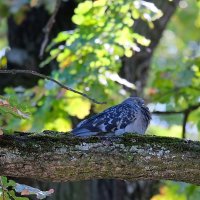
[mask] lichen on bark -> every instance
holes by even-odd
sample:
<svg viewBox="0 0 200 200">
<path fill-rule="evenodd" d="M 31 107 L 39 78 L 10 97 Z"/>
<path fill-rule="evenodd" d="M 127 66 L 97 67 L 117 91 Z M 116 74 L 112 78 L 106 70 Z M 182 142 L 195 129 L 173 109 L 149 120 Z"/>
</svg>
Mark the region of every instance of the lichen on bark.
<svg viewBox="0 0 200 200">
<path fill-rule="evenodd" d="M 199 184 L 200 182 L 200 143 L 193 141 L 183 140 L 176 138 L 149 136 L 144 136 L 133 134 L 128 134 L 122 137 L 99 137 L 77 138 L 69 134 L 50 131 L 46 131 L 41 133 L 24 133 L 16 132 L 12 134 L 8 132 L 0 137 L 0 175 L 35 178 L 35 179 L 56 181 L 77 180 L 85 180 L 97 178 L 106 179 L 112 178 L 112 179 L 135 180 L 148 179 L 155 180 L 166 179 L 182 181 Z"/>
</svg>

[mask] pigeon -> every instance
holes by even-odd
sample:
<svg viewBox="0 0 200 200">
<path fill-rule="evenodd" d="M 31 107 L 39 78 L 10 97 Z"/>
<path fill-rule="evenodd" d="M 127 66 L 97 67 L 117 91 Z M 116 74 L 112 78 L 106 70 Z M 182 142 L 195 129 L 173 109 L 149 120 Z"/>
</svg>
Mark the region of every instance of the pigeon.
<svg viewBox="0 0 200 200">
<path fill-rule="evenodd" d="M 151 119 L 151 115 L 148 107 L 144 104 L 144 100 L 139 97 L 129 97 L 121 103 L 115 106 L 109 108 L 100 113 L 93 116 L 80 122 L 71 132 L 75 136 L 81 137 L 96 136 L 120 136 L 126 133 L 131 133 L 144 134 L 149 124 Z"/>
</svg>

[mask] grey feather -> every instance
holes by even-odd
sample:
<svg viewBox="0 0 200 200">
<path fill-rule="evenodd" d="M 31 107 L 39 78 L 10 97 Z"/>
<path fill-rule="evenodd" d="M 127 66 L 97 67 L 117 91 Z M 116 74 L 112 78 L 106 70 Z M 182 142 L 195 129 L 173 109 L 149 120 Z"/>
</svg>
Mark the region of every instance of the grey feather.
<svg viewBox="0 0 200 200">
<path fill-rule="evenodd" d="M 151 116 L 148 107 L 145 106 L 143 99 L 142 99 L 138 97 L 130 97 L 124 101 L 120 104 L 109 108 L 98 114 L 88 119 L 84 120 L 78 124 L 76 128 L 71 131 L 74 135 L 83 137 L 95 135 L 121 135 L 128 132 L 142 134 L 144 134 L 148 126 L 151 119 Z"/>
</svg>

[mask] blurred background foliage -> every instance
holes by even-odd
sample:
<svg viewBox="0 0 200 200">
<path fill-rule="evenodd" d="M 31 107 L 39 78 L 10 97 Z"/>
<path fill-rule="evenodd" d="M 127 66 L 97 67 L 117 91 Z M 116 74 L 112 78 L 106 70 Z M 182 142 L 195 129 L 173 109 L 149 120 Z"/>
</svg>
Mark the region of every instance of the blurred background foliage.
<svg viewBox="0 0 200 200">
<path fill-rule="evenodd" d="M 54 83 L 44 80 L 39 80 L 37 85 L 27 89 L 24 84 L 17 87 L 5 87 L 0 100 L 0 128 L 13 129 L 23 131 L 40 131 L 48 129 L 59 131 L 70 131 L 76 123 L 84 118 L 120 102 L 137 91 L 136 83 L 128 81 L 120 76 L 120 70 L 123 66 L 123 57 L 133 57 L 144 46 L 148 47 L 151 43 L 148 37 L 135 32 L 133 27 L 136 20 L 141 19 L 153 30 L 155 21 L 161 17 L 163 13 L 152 2 L 136 0 L 108 0 L 86 1 L 81 0 L 74 12 L 72 21 L 76 27 L 72 30 L 67 30 L 60 32 L 50 42 L 46 50 L 46 59 L 41 59 L 40 68 L 48 67 L 52 62 L 55 66 L 50 76 L 68 86 L 83 92 L 99 101 L 107 101 L 106 105 L 98 105 L 81 96 L 65 90 Z M 147 84 L 140 96 L 146 99 L 151 111 L 182 111 L 200 103 L 200 2 L 193 0 L 181 0 L 175 13 L 171 19 L 153 56 L 147 80 Z M 5 59 L 6 49 L 9 45 L 7 38 L 7 19 L 12 15 L 17 25 L 22 23 L 26 18 L 26 14 L 30 9 L 43 5 L 50 14 L 54 12 L 56 1 L 44 0 L 26 0 L 6 1 L 0 0 L 0 48 L 1 68 L 5 70 L 7 63 Z M 148 134 L 177 137 L 182 137 L 182 129 L 184 113 L 170 115 L 154 115 Z M 199 187 L 187 184 L 171 182 L 163 182 L 159 194 L 154 196 L 151 200 L 170 199 L 199 199 L 200 192 Z M 186 124 L 186 137 L 198 141 L 200 137 L 200 106 L 190 112 Z M 17 79 L 17 75 L 12 78 Z"/>
<path fill-rule="evenodd" d="M 172 18 L 167 27 L 153 57 L 149 79 L 149 88 L 147 88 L 147 93 L 150 94 L 152 101 L 165 104 L 163 109 L 179 111 L 189 107 L 192 105 L 199 104 L 200 96 L 200 48 L 199 43 L 200 37 L 199 33 L 200 29 L 199 18 L 200 20 L 200 2 L 192 1 L 180 1 L 179 8 L 176 13 Z M 187 125 L 187 137 L 191 139 L 195 139 L 199 140 L 200 120 L 199 122 L 200 110 L 199 108 L 190 113 Z M 162 119 L 168 123 L 167 127 L 170 128 L 170 126 L 182 125 L 182 115 L 177 115 L 175 116 L 162 116 Z M 173 132 L 169 131 L 167 135 Z M 181 130 L 175 132 L 181 132 Z"/>
</svg>

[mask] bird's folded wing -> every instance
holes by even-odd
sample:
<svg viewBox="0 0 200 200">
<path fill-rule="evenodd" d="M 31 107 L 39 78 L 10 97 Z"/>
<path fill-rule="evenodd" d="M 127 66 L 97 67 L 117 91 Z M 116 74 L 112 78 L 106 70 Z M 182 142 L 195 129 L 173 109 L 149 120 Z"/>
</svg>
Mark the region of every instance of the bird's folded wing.
<svg viewBox="0 0 200 200">
<path fill-rule="evenodd" d="M 95 135 L 99 133 L 100 132 L 114 132 L 121 129 L 125 128 L 128 124 L 132 123 L 136 118 L 137 112 L 137 108 L 135 108 L 127 104 L 119 104 L 119 105 L 109 108 L 103 112 L 83 121 L 79 123 L 77 127 L 71 132 L 76 135 L 85 136 L 84 134 L 89 134 L 90 131 L 91 135 Z"/>
</svg>

